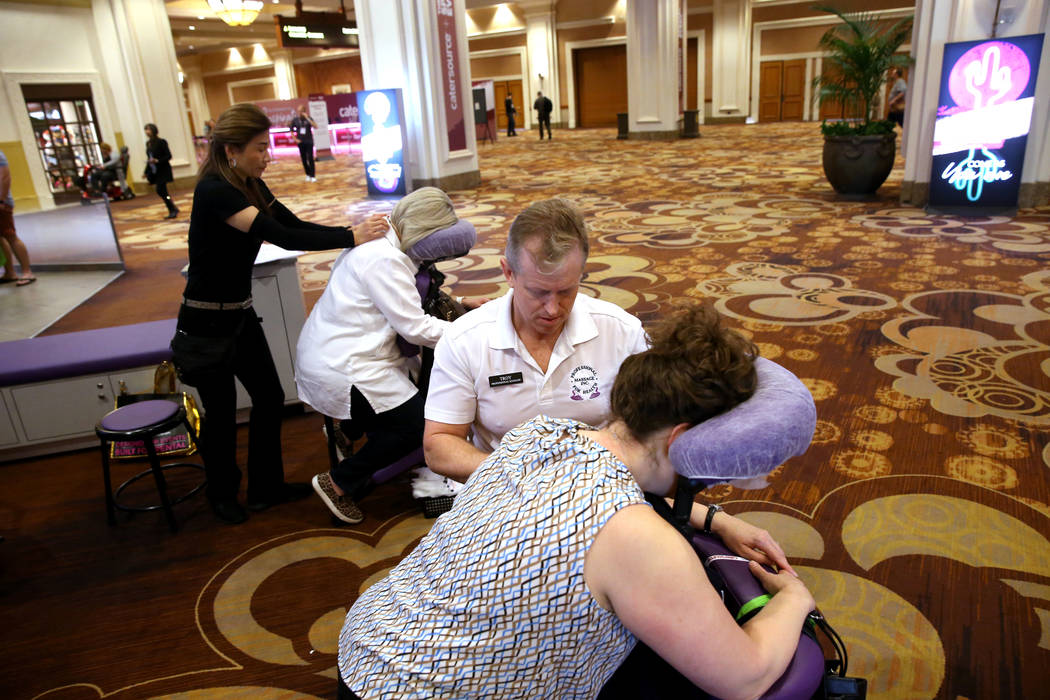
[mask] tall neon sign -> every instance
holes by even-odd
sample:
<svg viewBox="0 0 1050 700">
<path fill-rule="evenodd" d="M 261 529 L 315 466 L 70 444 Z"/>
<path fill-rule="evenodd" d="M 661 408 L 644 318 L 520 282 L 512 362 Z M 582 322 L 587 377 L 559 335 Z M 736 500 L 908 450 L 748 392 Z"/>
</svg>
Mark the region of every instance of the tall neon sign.
<svg viewBox="0 0 1050 700">
<path fill-rule="evenodd" d="M 934 210 L 974 214 L 978 210 L 1016 208 L 1024 155 L 1034 104 L 1034 94 L 1043 34 L 1003 39 L 945 44 L 939 104 L 934 130 L 929 205 Z"/>
<path fill-rule="evenodd" d="M 405 195 L 410 191 L 410 180 L 405 153 L 403 106 L 400 88 L 362 91 L 356 92 L 361 128 L 362 155 L 365 167 L 368 192 L 372 196 Z"/>
</svg>

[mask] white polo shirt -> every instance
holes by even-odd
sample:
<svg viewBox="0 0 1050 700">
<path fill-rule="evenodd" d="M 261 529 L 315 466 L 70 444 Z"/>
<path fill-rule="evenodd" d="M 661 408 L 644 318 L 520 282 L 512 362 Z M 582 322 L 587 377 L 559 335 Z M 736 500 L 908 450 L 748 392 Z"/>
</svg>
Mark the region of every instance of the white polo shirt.
<svg viewBox="0 0 1050 700">
<path fill-rule="evenodd" d="M 541 370 L 517 335 L 511 320 L 511 292 L 456 320 L 437 343 L 425 414 L 427 419 L 450 424 L 473 424 L 473 444 L 484 452 L 494 451 L 506 431 L 539 414 L 578 420 L 597 427 L 609 419 L 609 394 L 620 365 L 627 356 L 646 350 L 648 342 L 639 320 L 611 303 L 578 294 L 563 331 L 556 342 L 546 373 Z"/>
</svg>

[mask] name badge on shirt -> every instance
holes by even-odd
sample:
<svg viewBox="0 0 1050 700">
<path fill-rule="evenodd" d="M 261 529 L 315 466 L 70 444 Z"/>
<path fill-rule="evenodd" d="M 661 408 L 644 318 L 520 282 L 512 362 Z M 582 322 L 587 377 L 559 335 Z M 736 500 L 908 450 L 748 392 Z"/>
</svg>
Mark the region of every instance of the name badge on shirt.
<svg viewBox="0 0 1050 700">
<path fill-rule="evenodd" d="M 523 383 L 523 376 L 522 372 L 515 372 L 513 373 L 494 375 L 488 377 L 488 382 L 490 387 L 494 387 L 518 384 Z"/>
</svg>

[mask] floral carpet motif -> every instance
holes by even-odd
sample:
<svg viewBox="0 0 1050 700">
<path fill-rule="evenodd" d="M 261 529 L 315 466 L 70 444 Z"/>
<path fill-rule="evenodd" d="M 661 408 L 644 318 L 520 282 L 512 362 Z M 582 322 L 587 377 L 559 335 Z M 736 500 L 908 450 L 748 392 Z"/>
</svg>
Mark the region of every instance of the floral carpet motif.
<svg viewBox="0 0 1050 700">
<path fill-rule="evenodd" d="M 614 302 L 648 322 L 683 300 L 707 300 L 769 357 L 795 373 L 815 396 L 819 422 L 810 451 L 778 467 L 763 490 L 743 491 L 722 485 L 702 496 L 773 531 L 850 649 L 851 672 L 867 678 L 872 700 L 1043 697 L 1050 658 L 1050 235 L 1050 207 L 1022 211 L 1015 217 L 938 217 L 898 203 L 903 160 L 872 202 L 839 201 L 822 176 L 820 134 L 812 123 L 703 127 L 701 139 L 666 142 L 620 141 L 608 130 L 557 131 L 555 140 L 540 142 L 530 134 L 478 147 L 482 186 L 450 194 L 459 212 L 478 229 L 478 244 L 468 255 L 441 265 L 455 294 L 496 296 L 507 288 L 498 264 L 512 218 L 532 201 L 553 196 L 570 197 L 582 207 L 592 235 L 583 292 Z M 65 679 L 103 690 L 69 697 L 225 696 L 231 688 L 268 688 L 309 695 L 333 674 L 336 632 L 347 604 L 413 546 L 428 524 L 400 504 L 401 511 L 362 530 L 306 531 L 306 526 L 242 547 L 237 555 L 202 563 L 209 578 L 186 628 L 224 660 L 222 669 L 139 685 L 88 677 Z M 297 160 L 278 161 L 266 174 L 270 188 L 303 219 L 341 225 L 393 208 L 391 201 L 365 199 L 360 160 L 343 155 L 318 165 L 319 183 L 303 184 Z M 186 221 L 162 222 L 138 199 L 114 210 L 123 246 L 183 255 Z M 302 255 L 299 274 L 308 308 L 322 291 L 337 250 Z M 283 594 L 317 586 L 294 629 L 266 621 Z M 176 200 L 186 213 L 192 203 L 184 191 Z"/>
</svg>

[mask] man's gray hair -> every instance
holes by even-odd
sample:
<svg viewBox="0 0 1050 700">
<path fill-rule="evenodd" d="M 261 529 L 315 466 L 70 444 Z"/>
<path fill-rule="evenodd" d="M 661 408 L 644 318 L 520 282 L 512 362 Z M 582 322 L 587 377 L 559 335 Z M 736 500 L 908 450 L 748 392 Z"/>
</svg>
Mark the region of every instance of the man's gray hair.
<svg viewBox="0 0 1050 700">
<path fill-rule="evenodd" d="M 407 252 L 414 244 L 436 231 L 450 227 L 458 221 L 451 201 L 445 192 L 435 187 L 423 187 L 408 194 L 397 203 L 390 217 L 391 222 L 401 239 L 400 247 L 403 252 Z"/>
<path fill-rule="evenodd" d="M 541 272 L 556 267 L 578 246 L 585 261 L 589 252 L 589 242 L 582 213 L 576 205 L 566 199 L 554 198 L 533 203 L 516 217 L 510 228 L 505 252 L 505 256 L 512 271 L 519 274 L 522 250 L 528 241 L 540 240 L 539 254 L 533 258 Z"/>
</svg>

